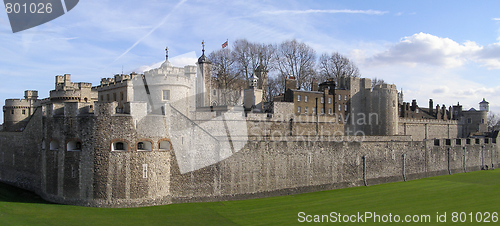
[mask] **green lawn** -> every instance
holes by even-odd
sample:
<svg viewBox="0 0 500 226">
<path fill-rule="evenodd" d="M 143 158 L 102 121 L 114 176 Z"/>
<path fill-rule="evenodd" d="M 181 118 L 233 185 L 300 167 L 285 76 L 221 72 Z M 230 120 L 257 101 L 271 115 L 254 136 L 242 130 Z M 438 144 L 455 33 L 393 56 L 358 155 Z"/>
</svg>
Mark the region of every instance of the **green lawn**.
<svg viewBox="0 0 500 226">
<path fill-rule="evenodd" d="M 468 225 L 495 225 L 499 223 L 475 223 L 476 212 L 482 212 L 478 216 L 486 217 L 485 212 L 495 212 L 500 213 L 500 170 L 481 171 L 429 178 L 405 182 L 392 183 L 366 187 L 359 187 L 287 196 L 238 201 L 178 204 L 152 207 L 120 209 L 78 207 L 47 203 L 34 194 L 0 183 L 0 225 L 136 225 L 280 225 L 299 224 L 298 212 L 303 212 L 307 215 L 328 215 L 332 212 L 349 215 L 367 212 L 375 213 L 383 219 L 382 215 L 399 215 L 401 222 L 408 215 L 430 215 L 432 223 L 420 223 L 424 225 L 440 225 L 453 224 L 452 212 L 462 212 L 466 213 Z M 336 225 L 368 225 L 373 224 L 373 219 L 369 219 L 367 223 L 324 223 Z M 446 223 L 436 223 L 436 212 L 442 214 L 447 213 Z M 471 211 L 474 218 L 473 224 L 469 222 Z M 494 217 L 490 216 L 488 221 L 495 221 Z"/>
</svg>

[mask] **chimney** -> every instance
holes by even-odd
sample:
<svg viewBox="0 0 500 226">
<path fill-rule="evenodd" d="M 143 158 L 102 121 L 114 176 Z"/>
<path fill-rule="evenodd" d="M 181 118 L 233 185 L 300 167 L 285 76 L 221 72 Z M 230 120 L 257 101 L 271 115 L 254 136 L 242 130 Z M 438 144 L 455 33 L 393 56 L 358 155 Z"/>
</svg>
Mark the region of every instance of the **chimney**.
<svg viewBox="0 0 500 226">
<path fill-rule="evenodd" d="M 318 91 L 318 83 L 316 79 L 314 78 L 313 77 L 311 84 L 311 91 Z"/>
<path fill-rule="evenodd" d="M 434 115 L 433 108 L 433 100 L 431 99 L 429 99 L 429 113 L 432 117 Z"/>
<path fill-rule="evenodd" d="M 417 104 L 416 99 L 414 99 L 412 100 L 411 109 L 413 111 L 415 111 L 417 107 Z"/>
<path fill-rule="evenodd" d="M 285 87 L 285 92 L 289 89 L 297 89 L 297 80 L 296 82 L 295 77 L 291 76 L 287 79 L 286 78 Z"/>
</svg>

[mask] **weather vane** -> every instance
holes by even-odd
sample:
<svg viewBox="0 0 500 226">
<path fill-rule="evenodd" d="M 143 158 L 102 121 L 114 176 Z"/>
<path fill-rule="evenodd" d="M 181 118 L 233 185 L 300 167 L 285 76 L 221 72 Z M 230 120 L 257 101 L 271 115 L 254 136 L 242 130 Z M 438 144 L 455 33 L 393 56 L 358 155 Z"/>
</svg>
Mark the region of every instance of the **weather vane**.
<svg viewBox="0 0 500 226">
<path fill-rule="evenodd" d="M 205 48 L 204 40 L 202 40 L 202 51 L 204 55 L 204 50 L 205 52 L 204 48 Z"/>
<path fill-rule="evenodd" d="M 168 60 L 168 48 L 167 46 L 165 50 L 166 52 L 166 60 Z"/>
</svg>

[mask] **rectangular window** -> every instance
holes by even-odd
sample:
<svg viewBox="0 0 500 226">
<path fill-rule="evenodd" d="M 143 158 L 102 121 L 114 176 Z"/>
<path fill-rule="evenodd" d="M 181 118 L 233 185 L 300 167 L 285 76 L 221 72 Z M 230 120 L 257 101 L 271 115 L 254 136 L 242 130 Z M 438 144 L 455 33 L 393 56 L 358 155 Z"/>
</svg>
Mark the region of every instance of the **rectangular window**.
<svg viewBox="0 0 500 226">
<path fill-rule="evenodd" d="M 481 124 L 484 124 L 484 119 L 481 119 Z M 24 111 L 24 110 L 23 109 L 23 111 Z M 24 115 L 24 112 L 23 113 Z"/>
<path fill-rule="evenodd" d="M 345 101 L 347 101 L 347 95 L 345 95 Z"/>
<path fill-rule="evenodd" d="M 324 108 L 321 108 L 321 114 L 322 114 L 326 113 L 324 112 Z"/>
<path fill-rule="evenodd" d="M 301 107 L 299 105 L 297 108 L 297 113 L 301 113 Z"/>
<path fill-rule="evenodd" d="M 324 103 L 324 97 L 321 97 L 321 99 L 320 103 Z"/>
<path fill-rule="evenodd" d="M 313 114 L 316 114 L 316 108 L 314 106 L 313 110 Z"/>
<path fill-rule="evenodd" d="M 339 102 L 341 99 L 341 95 L 339 93 L 338 98 Z"/>
<path fill-rule="evenodd" d="M 143 178 L 147 178 L 147 176 L 148 172 L 146 171 L 148 171 L 147 167 L 148 169 L 148 165 L 146 164 L 142 164 L 143 170 Z"/>
<path fill-rule="evenodd" d="M 164 100 L 170 100 L 171 99 L 170 94 L 170 90 L 165 90 L 163 91 L 163 95 L 162 95 Z"/>
<path fill-rule="evenodd" d="M 216 96 L 217 95 L 216 90 L 213 90 L 213 95 Z"/>
<path fill-rule="evenodd" d="M 308 107 L 304 107 L 306 108 L 304 109 L 306 114 L 308 113 Z"/>
<path fill-rule="evenodd" d="M 338 108 L 339 113 L 341 110 L 341 105 L 339 103 Z"/>
<path fill-rule="evenodd" d="M 110 97 L 108 93 L 107 95 L 107 101 L 109 102 L 110 101 Z"/>
<path fill-rule="evenodd" d="M 11 114 L 14 114 L 14 110 L 11 110 Z"/>
<path fill-rule="evenodd" d="M 115 150 L 125 150 L 124 147 L 124 143 L 122 142 L 117 142 L 115 145 Z"/>
<path fill-rule="evenodd" d="M 328 114 L 332 115 L 330 114 L 332 114 L 332 109 L 330 107 L 328 110 Z"/>
<path fill-rule="evenodd" d="M 101 101 L 105 100 L 104 99 L 104 96 L 102 94 L 101 96 Z"/>
<path fill-rule="evenodd" d="M 470 118 L 468 118 L 468 123 L 471 124 L 472 123 L 472 119 Z"/>
<path fill-rule="evenodd" d="M 23 108 L 22 113 L 22 114 L 26 114 L 26 112 Z M 484 121 L 484 120 L 483 119 L 483 121 Z"/>
<path fill-rule="evenodd" d="M 329 96 L 328 100 L 328 104 L 331 104 L 331 98 Z"/>
<path fill-rule="evenodd" d="M 343 105 L 345 106 L 345 111 L 347 111 L 348 110 L 347 105 Z"/>
<path fill-rule="evenodd" d="M 120 92 L 120 98 L 122 102 L 124 99 L 124 93 L 122 92 Z"/>
<path fill-rule="evenodd" d="M 300 102 L 301 100 L 301 95 L 297 95 L 297 101 Z"/>
<path fill-rule="evenodd" d="M 305 102 L 308 102 L 308 96 L 305 96 Z"/>
<path fill-rule="evenodd" d="M 113 93 L 113 101 L 117 101 L 117 97 L 116 93 Z"/>
</svg>

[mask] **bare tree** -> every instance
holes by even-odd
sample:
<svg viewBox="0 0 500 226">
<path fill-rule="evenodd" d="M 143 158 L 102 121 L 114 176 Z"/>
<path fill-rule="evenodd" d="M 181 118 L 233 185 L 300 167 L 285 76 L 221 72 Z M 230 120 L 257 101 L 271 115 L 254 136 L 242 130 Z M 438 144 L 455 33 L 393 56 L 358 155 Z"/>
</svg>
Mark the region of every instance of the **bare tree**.
<svg viewBox="0 0 500 226">
<path fill-rule="evenodd" d="M 486 122 L 488 127 L 488 131 L 493 131 L 497 129 L 498 129 L 499 123 L 500 123 L 500 119 L 499 115 L 494 113 L 495 112 L 489 111 L 487 117 L 487 122 Z"/>
<path fill-rule="evenodd" d="M 324 53 L 320 56 L 319 63 L 319 73 L 321 77 L 321 80 L 326 80 L 330 78 L 334 78 L 338 82 L 340 77 L 344 76 L 345 78 L 352 77 L 360 77 L 360 73 L 358 67 L 351 61 L 346 57 L 337 52 L 335 52 L 330 55 Z"/>
<path fill-rule="evenodd" d="M 284 93 L 284 77 L 280 76 L 273 76 L 268 78 L 268 100 L 272 100 L 274 96 L 278 96 L 279 94 Z"/>
<path fill-rule="evenodd" d="M 277 66 L 281 77 L 285 78 L 288 76 L 293 76 L 297 79 L 298 89 L 301 89 L 309 77 L 313 76 L 315 74 L 315 70 L 316 52 L 309 46 L 302 42 L 298 42 L 295 38 L 294 40 L 282 42 L 279 46 L 276 54 Z"/>
<path fill-rule="evenodd" d="M 229 49 L 222 49 L 215 51 L 211 52 L 208 57 L 212 63 L 212 75 L 215 84 L 215 88 L 220 89 L 237 89 L 236 85 L 237 86 L 240 82 L 242 76 L 240 72 L 236 69 L 235 64 L 235 60 Z"/>
<path fill-rule="evenodd" d="M 271 71 L 275 70 L 277 65 L 276 64 L 276 60 L 277 46 L 274 44 L 254 44 L 254 46 L 258 56 L 258 62 L 253 66 L 256 68 L 260 65 L 262 65 L 266 70 Z"/>
<path fill-rule="evenodd" d="M 379 79 L 376 77 L 372 79 L 371 82 L 372 90 L 375 86 L 385 84 L 385 81 L 383 79 Z"/>
<path fill-rule="evenodd" d="M 245 39 L 237 39 L 233 45 L 233 49 L 230 54 L 233 58 L 235 62 L 234 65 L 240 73 L 244 75 L 245 80 L 248 81 L 256 67 L 254 67 L 254 62 L 257 61 L 256 56 L 253 49 L 255 49 L 254 44 L 250 43 Z"/>
</svg>

